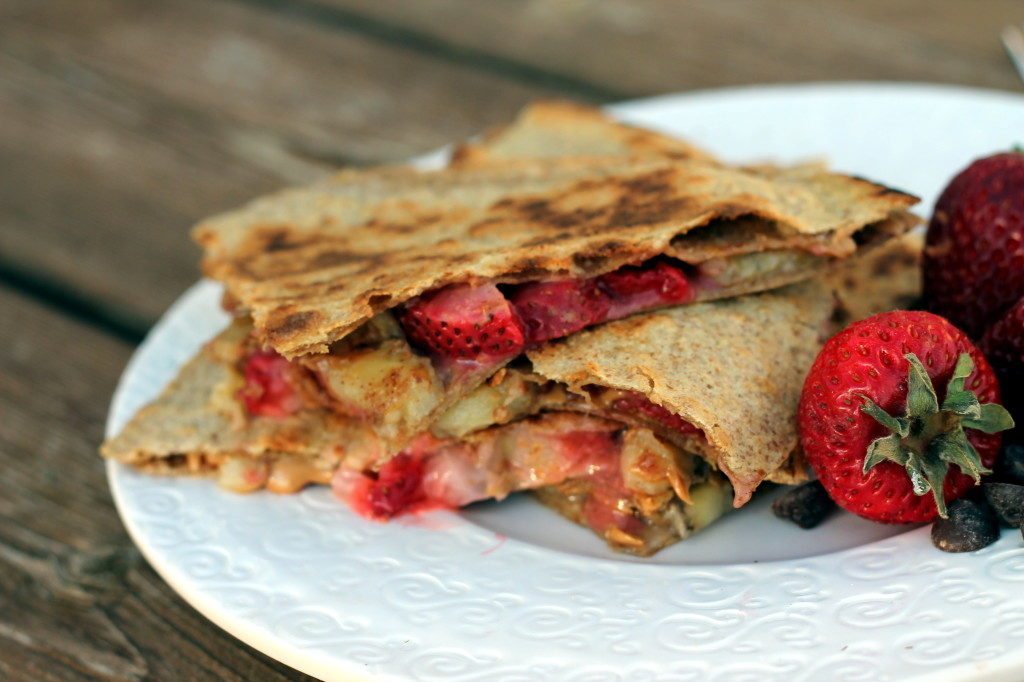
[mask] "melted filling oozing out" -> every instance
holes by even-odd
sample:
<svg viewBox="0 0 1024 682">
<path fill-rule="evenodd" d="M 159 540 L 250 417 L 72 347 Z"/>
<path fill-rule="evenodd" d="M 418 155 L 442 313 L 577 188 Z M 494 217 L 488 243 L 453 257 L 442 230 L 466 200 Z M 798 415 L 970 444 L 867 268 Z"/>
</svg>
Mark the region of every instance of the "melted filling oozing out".
<svg viewBox="0 0 1024 682">
<path fill-rule="evenodd" d="M 342 468 L 335 475 L 332 485 L 335 493 L 361 515 L 376 520 L 387 520 L 396 516 L 440 508 L 458 508 L 474 502 L 492 498 L 502 498 L 512 492 L 556 484 L 572 478 L 602 473 L 610 479 L 617 474 L 620 448 L 615 428 L 581 429 L 557 433 L 531 430 L 527 427 L 519 429 L 514 438 L 515 451 L 505 451 L 504 457 L 495 441 L 484 441 L 473 444 L 440 442 L 426 437 L 388 461 L 378 472 L 360 472 Z M 488 472 L 481 462 L 491 462 L 496 470 Z"/>
<path fill-rule="evenodd" d="M 621 445 L 613 430 L 578 428 L 558 433 L 531 428 L 531 422 L 520 422 L 500 428 L 518 430 L 516 437 L 505 441 L 504 449 L 492 439 L 473 443 L 444 441 L 425 434 L 375 472 L 363 472 L 342 468 L 336 473 L 332 483 L 335 493 L 361 515 L 379 520 L 436 508 L 458 508 L 474 502 L 492 498 L 500 499 L 512 492 L 559 484 L 574 478 L 590 477 L 591 491 L 584 513 L 590 526 L 602 532 L 613 526 L 630 534 L 636 534 L 638 519 L 620 511 L 620 501 L 630 496 L 623 483 L 620 463 Z M 699 437 L 703 434 L 696 427 L 638 394 L 627 394 L 628 399 L 618 399 L 619 410 L 643 411 L 648 419 L 665 421 L 668 428 L 678 429 L 686 435 Z M 488 466 L 501 473 L 500 483 L 496 484 Z"/>
<path fill-rule="evenodd" d="M 502 487 L 496 490 L 479 462 L 495 460 L 484 456 L 467 444 L 444 442 L 425 434 L 375 472 L 363 472 L 342 468 L 333 477 L 332 484 L 337 494 L 363 516 L 381 520 L 435 508 L 454 508 L 492 497 L 502 497 L 511 492 L 556 484 L 583 476 L 591 478 L 592 491 L 584 513 L 591 528 L 601 530 L 614 526 L 628 533 L 635 533 L 636 519 L 619 511 L 618 501 L 626 496 L 618 466 L 619 446 L 606 430 L 576 430 L 558 434 L 539 433 L 536 438 L 514 441 L 515 448 L 523 451 L 509 456 L 523 456 L 523 452 L 532 452 L 530 464 L 511 467 Z M 255 350 L 242 362 L 246 384 L 239 394 L 251 414 L 263 416 L 281 417 L 292 413 L 302 401 L 295 372 L 303 370 L 276 354 Z M 702 432 L 684 419 L 638 393 L 618 391 L 609 406 L 612 411 L 641 418 L 692 437 L 703 437 Z"/>
<path fill-rule="evenodd" d="M 696 426 L 666 408 L 651 401 L 645 396 L 638 392 L 622 391 L 622 395 L 612 400 L 610 406 L 613 411 L 627 415 L 633 415 L 654 422 L 688 437 L 704 438 L 703 432 Z"/>
</svg>

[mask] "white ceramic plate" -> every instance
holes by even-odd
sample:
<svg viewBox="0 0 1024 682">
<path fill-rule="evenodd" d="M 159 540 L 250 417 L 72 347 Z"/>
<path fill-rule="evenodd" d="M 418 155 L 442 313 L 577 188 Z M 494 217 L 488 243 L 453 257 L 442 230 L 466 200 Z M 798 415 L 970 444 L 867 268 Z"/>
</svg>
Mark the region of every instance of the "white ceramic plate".
<svg viewBox="0 0 1024 682">
<path fill-rule="evenodd" d="M 840 514 L 815 531 L 803 532 L 770 516 L 765 499 L 729 516 L 702 534 L 645 561 L 612 555 L 597 538 L 526 499 L 480 506 L 461 514 L 442 512 L 387 525 L 355 517 L 323 488 L 288 497 L 263 493 L 240 497 L 220 491 L 209 481 L 152 479 L 110 463 L 109 480 L 126 527 L 154 568 L 194 607 L 245 642 L 304 672 L 326 679 L 576 680 L 753 680 L 1024 679 L 1024 549 L 1019 534 L 1006 531 L 999 543 L 973 555 L 946 555 L 931 547 L 927 529 L 889 528 Z M 617 106 L 613 111 L 631 121 L 686 136 L 730 160 L 827 158 L 838 168 L 878 179 L 923 195 L 926 214 L 945 181 L 971 159 L 1024 140 L 1024 99 L 1014 95 L 927 86 L 854 84 L 741 89 L 665 97 Z M 107 431 L 114 433 L 169 380 L 183 362 L 225 323 L 215 284 L 199 283 L 173 306 L 132 359 L 114 396 Z"/>
</svg>

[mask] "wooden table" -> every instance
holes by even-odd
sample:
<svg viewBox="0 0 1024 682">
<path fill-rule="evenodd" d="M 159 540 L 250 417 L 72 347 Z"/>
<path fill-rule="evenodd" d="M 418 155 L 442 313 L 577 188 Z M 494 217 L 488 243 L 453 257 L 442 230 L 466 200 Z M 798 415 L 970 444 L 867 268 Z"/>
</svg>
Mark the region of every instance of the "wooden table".
<svg viewBox="0 0 1024 682">
<path fill-rule="evenodd" d="M 1018 90 L 1022 89 L 996 38 L 1002 25 L 1024 19 L 1021 0 L 709 0 L 705 2 L 557 0 L 0 0 L 0 345 L 0 659 L 0 678 L 7 680 L 150 679 L 299 679 L 304 678 L 220 631 L 178 598 L 137 554 L 112 506 L 97 448 L 112 388 L 134 347 L 170 303 L 197 277 L 197 252 L 185 234 L 196 219 L 282 185 L 307 181 L 336 166 L 404 159 L 504 120 L 531 98 L 556 95 L 599 103 L 665 92 L 747 83 L 856 79 L 923 80 Z"/>
</svg>

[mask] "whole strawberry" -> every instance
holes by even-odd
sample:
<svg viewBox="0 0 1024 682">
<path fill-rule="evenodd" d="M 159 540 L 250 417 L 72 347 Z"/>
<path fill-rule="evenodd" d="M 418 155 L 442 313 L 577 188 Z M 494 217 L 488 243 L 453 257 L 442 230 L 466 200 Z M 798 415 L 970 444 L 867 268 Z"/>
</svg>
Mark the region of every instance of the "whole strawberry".
<svg viewBox="0 0 1024 682">
<path fill-rule="evenodd" d="M 1024 298 L 1022 298 L 990 327 L 979 344 L 994 367 L 1007 394 L 1006 404 L 1019 416 L 1024 410 Z"/>
<path fill-rule="evenodd" d="M 975 485 L 997 458 L 1002 431 L 1014 425 L 1008 413 L 999 404 L 999 383 L 985 357 L 964 334 L 946 320 L 931 313 L 916 311 L 897 311 L 880 314 L 854 324 L 827 342 L 811 369 L 804 386 L 798 413 L 801 442 L 807 459 L 832 498 L 845 509 L 869 519 L 889 523 L 924 522 L 946 514 L 946 504 L 958 498 Z"/>
<path fill-rule="evenodd" d="M 994 155 L 975 161 L 952 180 L 940 196 L 928 229 L 923 264 L 925 301 L 931 310 L 949 319 L 974 338 L 980 338 L 988 326 L 1024 295 L 1024 153 L 1011 152 Z"/>
</svg>

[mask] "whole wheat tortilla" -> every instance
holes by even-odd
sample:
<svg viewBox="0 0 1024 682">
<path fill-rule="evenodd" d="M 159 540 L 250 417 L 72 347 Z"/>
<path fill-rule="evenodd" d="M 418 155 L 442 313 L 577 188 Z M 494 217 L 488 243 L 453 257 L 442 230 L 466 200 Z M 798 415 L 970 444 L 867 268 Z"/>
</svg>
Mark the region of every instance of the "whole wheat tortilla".
<svg viewBox="0 0 1024 682">
<path fill-rule="evenodd" d="M 594 385 L 638 392 L 703 430 L 714 464 L 727 475 L 734 487 L 736 507 L 745 503 L 759 483 L 785 463 L 798 445 L 795 414 L 804 377 L 828 333 L 834 306 L 832 292 L 814 281 L 775 291 L 633 317 L 584 331 L 527 353 L 536 373 L 582 391 L 584 386 Z"/>
<path fill-rule="evenodd" d="M 713 155 L 677 137 L 617 121 L 600 109 L 564 100 L 540 100 L 525 107 L 511 124 L 491 130 L 476 140 L 457 146 L 453 151 L 449 166 L 458 168 L 477 167 L 517 159 L 538 159 L 556 157 L 590 157 L 610 155 L 698 160 L 717 162 Z M 731 221 L 727 229 L 695 230 L 675 240 L 674 247 L 678 252 L 685 252 L 692 263 L 771 249 L 776 236 L 765 232 L 763 221 L 756 219 L 736 219 Z M 790 276 L 782 272 L 769 274 L 740 291 L 727 291 L 723 297 L 775 288 L 810 278 L 825 270 L 838 270 L 834 262 L 825 260 Z M 879 239 L 872 240 L 861 234 L 861 247 L 871 247 L 920 223 L 916 216 L 902 213 L 877 228 Z M 794 169 L 761 163 L 742 167 L 747 170 L 769 178 Z M 803 172 L 826 172 L 827 166 L 819 160 L 802 164 Z"/>
<path fill-rule="evenodd" d="M 118 435 L 103 444 L 100 454 L 150 473 L 203 475 L 215 472 L 225 455 L 259 458 L 288 455 L 306 458 L 322 469 L 333 470 L 340 463 L 344 444 L 365 436 L 359 423 L 325 410 L 305 410 L 293 416 L 281 419 L 248 416 L 237 394 L 244 381 L 236 366 L 251 328 L 246 320 L 238 320 L 205 345 L 182 369 L 157 400 L 141 409 Z"/>
<path fill-rule="evenodd" d="M 683 140 L 647 129 L 619 123 L 597 108 L 562 100 L 540 100 L 525 107 L 511 124 L 487 132 L 480 139 L 457 146 L 453 151 L 450 166 L 461 168 L 478 167 L 512 159 L 581 156 L 652 156 L 670 159 L 715 161 L 712 155 Z"/>
<path fill-rule="evenodd" d="M 885 223 L 895 232 L 911 225 L 903 209 L 917 201 L 911 196 L 859 178 L 827 173 L 813 167 L 786 168 L 770 176 L 701 162 L 615 157 L 573 158 L 511 161 L 474 168 L 419 172 L 409 169 L 349 171 L 312 186 L 284 191 L 199 224 L 194 234 L 205 250 L 204 271 L 225 283 L 230 294 L 252 315 L 257 336 L 287 357 L 323 351 L 375 314 L 428 290 L 452 283 L 486 280 L 509 282 L 598 274 L 665 253 L 690 263 L 717 256 L 709 242 L 691 253 L 681 235 L 728 234 L 738 223 L 754 233 L 729 243 L 731 253 L 794 248 L 840 258 L 856 252 L 855 234 Z"/>
<path fill-rule="evenodd" d="M 919 305 L 922 292 L 921 265 L 925 235 L 921 232 L 911 232 L 865 259 L 850 259 L 829 270 L 823 280 L 838 293 L 840 300 L 839 323 L 843 326 L 882 311 L 898 309 L 911 309 Z"/>
</svg>

